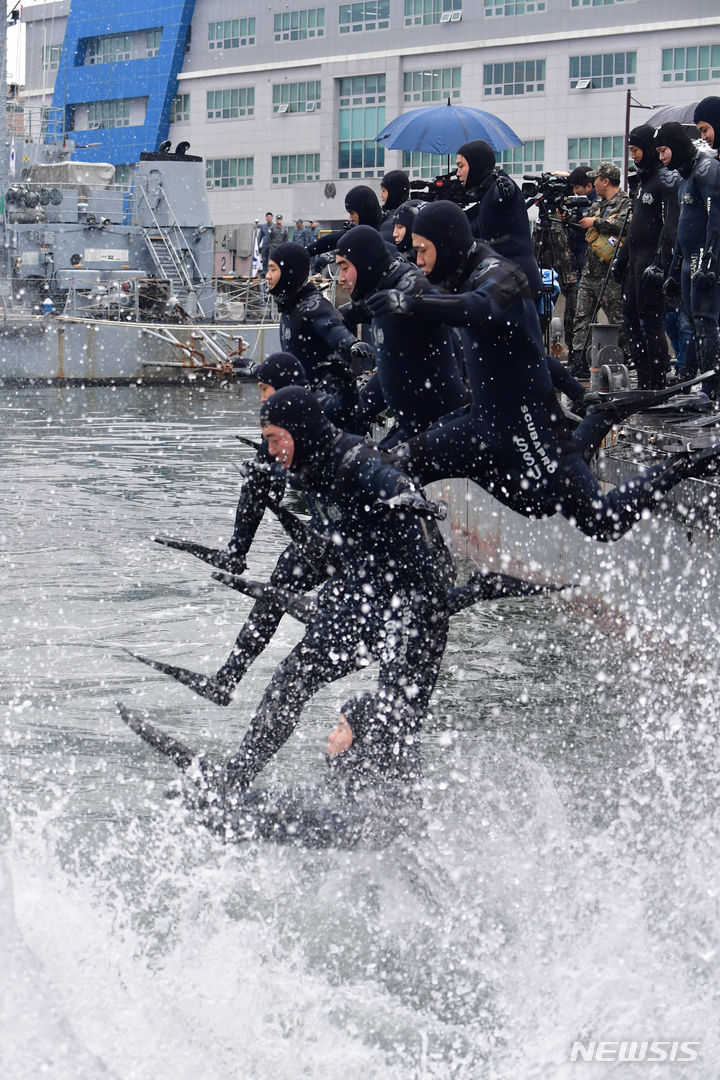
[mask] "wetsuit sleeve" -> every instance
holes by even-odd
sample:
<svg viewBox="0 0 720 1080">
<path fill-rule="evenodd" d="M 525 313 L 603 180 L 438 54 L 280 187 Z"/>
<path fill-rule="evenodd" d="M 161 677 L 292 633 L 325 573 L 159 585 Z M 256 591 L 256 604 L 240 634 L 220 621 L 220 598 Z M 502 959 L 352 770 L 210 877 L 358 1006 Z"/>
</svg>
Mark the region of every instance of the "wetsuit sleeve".
<svg viewBox="0 0 720 1080">
<path fill-rule="evenodd" d="M 710 255 L 713 261 L 717 261 L 720 250 L 720 163 L 715 159 L 709 159 L 707 171 L 696 177 L 696 188 L 707 210 L 707 225 L 705 243 L 705 252 Z"/>
<path fill-rule="evenodd" d="M 314 334 L 325 342 L 329 351 L 339 352 L 344 357 L 349 357 L 351 348 L 357 342 L 357 338 L 347 327 L 331 304 L 328 302 L 323 304 L 319 310 L 313 311 L 310 323 Z"/>
<path fill-rule="evenodd" d="M 311 257 L 329 252 L 335 249 L 341 238 L 347 230 L 346 228 L 331 232 L 325 236 L 319 238 L 307 246 L 306 250 Z M 348 223 L 351 228 L 352 223 Z"/>
<path fill-rule="evenodd" d="M 680 209 L 677 192 L 677 183 L 663 182 L 663 202 L 662 207 L 663 225 L 658 242 L 658 247 L 654 261 L 658 265 L 667 273 L 672 262 L 674 246 L 678 227 Z"/>
<path fill-rule="evenodd" d="M 563 393 L 572 401 L 577 401 L 583 398 L 585 391 L 585 387 L 576 379 L 572 376 L 565 365 L 552 356 L 547 356 L 547 362 L 553 386 L 557 390 Z"/>
<path fill-rule="evenodd" d="M 468 327 L 490 319 L 507 318 L 507 309 L 519 300 L 532 298 L 527 278 L 517 266 L 507 270 L 508 263 L 497 278 L 486 281 L 474 291 L 455 295 L 427 295 L 413 298 L 412 311 L 429 320 L 455 327 Z"/>
<path fill-rule="evenodd" d="M 263 447 L 254 460 L 245 466 L 246 479 L 240 494 L 236 511 L 234 529 L 228 547 L 233 553 L 244 557 L 249 550 L 263 517 L 268 502 L 271 498 L 280 501 L 284 492 L 286 483 L 285 472 L 274 463 L 267 453 L 266 445 L 263 441 Z"/>
</svg>

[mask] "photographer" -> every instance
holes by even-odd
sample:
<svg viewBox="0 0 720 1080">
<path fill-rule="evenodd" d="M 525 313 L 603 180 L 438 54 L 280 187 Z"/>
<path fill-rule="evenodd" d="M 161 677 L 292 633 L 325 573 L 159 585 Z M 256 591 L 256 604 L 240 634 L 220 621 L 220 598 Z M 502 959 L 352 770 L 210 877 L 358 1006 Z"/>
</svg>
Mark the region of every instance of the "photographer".
<svg viewBox="0 0 720 1080">
<path fill-rule="evenodd" d="M 474 238 L 488 243 L 501 255 L 519 267 L 528 280 L 533 297 L 537 300 L 542 292 L 542 280 L 533 249 L 526 205 L 521 190 L 504 170 L 496 167 L 495 153 L 487 142 L 479 139 L 464 144 L 458 149 L 456 161 L 458 179 L 465 189 L 464 209 L 469 220 Z"/>
</svg>

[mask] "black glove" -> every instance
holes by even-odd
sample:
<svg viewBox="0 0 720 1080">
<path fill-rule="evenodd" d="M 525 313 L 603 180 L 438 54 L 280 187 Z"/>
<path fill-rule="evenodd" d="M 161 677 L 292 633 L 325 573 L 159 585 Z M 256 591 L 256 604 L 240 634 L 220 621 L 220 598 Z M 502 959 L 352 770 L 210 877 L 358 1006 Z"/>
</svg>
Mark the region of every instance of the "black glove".
<svg viewBox="0 0 720 1080">
<path fill-rule="evenodd" d="M 572 400 L 572 411 L 577 415 L 581 417 L 585 417 L 589 409 L 600 404 L 603 400 L 601 394 L 595 391 L 585 391 L 581 397 Z"/>
<path fill-rule="evenodd" d="M 711 292 L 715 287 L 717 283 L 717 276 L 714 269 L 700 266 L 692 276 L 691 283 L 693 289 L 704 293 Z"/>
<path fill-rule="evenodd" d="M 319 375 L 327 373 L 338 383 L 347 384 L 353 384 L 355 378 L 348 364 L 342 356 L 336 352 L 332 352 L 315 366 L 316 374 Z"/>
<path fill-rule="evenodd" d="M 415 514 L 422 517 L 430 517 L 443 521 L 447 515 L 447 507 L 443 504 L 439 504 L 429 501 L 420 491 L 405 490 L 387 499 L 379 500 L 377 504 L 378 508 L 385 508 Z"/>
<path fill-rule="evenodd" d="M 368 363 L 374 368 L 377 362 L 376 353 L 372 346 L 363 341 L 357 341 L 350 347 L 350 358 L 354 371 L 357 366 L 361 370 L 366 367 Z"/>
<path fill-rule="evenodd" d="M 646 267 L 641 276 L 641 283 L 642 287 L 654 290 L 662 291 L 665 280 L 665 275 L 662 267 L 652 262 Z"/>
<path fill-rule="evenodd" d="M 615 282 L 621 285 L 624 283 L 627 275 L 627 263 L 617 258 L 611 262 L 610 269 L 611 276 Z"/>
<path fill-rule="evenodd" d="M 672 309 L 676 309 L 680 305 L 682 293 L 681 282 L 673 277 L 668 277 L 663 284 L 663 296 L 667 306 Z"/>
<path fill-rule="evenodd" d="M 415 298 L 395 289 L 391 289 L 373 294 L 366 302 L 375 317 L 390 314 L 398 314 L 405 315 L 412 314 L 415 309 Z"/>
</svg>

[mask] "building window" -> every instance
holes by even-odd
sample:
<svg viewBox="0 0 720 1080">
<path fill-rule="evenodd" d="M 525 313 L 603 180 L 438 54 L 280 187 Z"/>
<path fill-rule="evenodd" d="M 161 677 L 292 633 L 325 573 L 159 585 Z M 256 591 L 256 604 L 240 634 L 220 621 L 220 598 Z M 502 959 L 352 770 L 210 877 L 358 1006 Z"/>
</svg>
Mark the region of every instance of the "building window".
<svg viewBox="0 0 720 1080">
<path fill-rule="evenodd" d="M 720 44 L 681 48 L 662 49 L 662 76 L 663 82 L 701 82 L 720 79 Z"/>
<path fill-rule="evenodd" d="M 150 58 L 155 57 L 158 55 L 162 34 L 162 28 L 157 28 L 146 31 L 146 57 Z"/>
<path fill-rule="evenodd" d="M 509 16 L 539 13 L 546 11 L 546 0 L 484 0 L 484 13 L 486 17 L 497 16 Z"/>
<path fill-rule="evenodd" d="M 91 65 L 110 63 L 129 60 L 131 56 L 131 38 L 129 34 L 119 34 L 87 39 L 85 63 Z"/>
<path fill-rule="evenodd" d="M 228 20 L 209 23 L 208 44 L 209 49 L 228 49 L 255 44 L 255 17 Z"/>
<path fill-rule="evenodd" d="M 405 0 L 404 7 L 404 22 L 405 26 L 435 24 L 442 22 L 458 21 L 462 13 L 462 0 Z"/>
<path fill-rule="evenodd" d="M 206 186 L 210 189 L 228 189 L 249 186 L 253 184 L 254 157 L 243 158 L 211 159 L 206 161 Z"/>
<path fill-rule="evenodd" d="M 43 71 L 54 71 L 58 70 L 59 62 L 62 46 L 58 45 L 51 45 L 43 47 Z"/>
<path fill-rule="evenodd" d="M 421 102 L 444 101 L 449 98 L 459 99 L 461 86 L 461 67 L 405 72 L 403 78 L 404 102 L 408 103 Z"/>
<path fill-rule="evenodd" d="M 499 155 L 499 163 L 505 171 L 511 175 L 522 175 L 526 173 L 541 173 L 544 169 L 544 139 L 528 140 L 521 146 L 505 150 Z"/>
<path fill-rule="evenodd" d="M 371 31 L 389 28 L 390 0 L 361 0 L 361 2 L 345 4 L 339 4 L 339 33 Z"/>
<path fill-rule="evenodd" d="M 169 120 L 170 124 L 190 121 L 190 94 L 183 94 L 175 95 L 172 101 Z"/>
<path fill-rule="evenodd" d="M 114 181 L 117 186 L 129 187 L 133 167 L 129 164 L 115 165 L 115 177 Z"/>
<path fill-rule="evenodd" d="M 615 3 L 623 2 L 623 0 L 571 0 L 571 8 L 588 7 L 597 7 L 604 6 Z"/>
<path fill-rule="evenodd" d="M 232 119 L 254 115 L 254 87 L 247 88 L 237 88 L 207 92 L 206 109 L 208 119 Z"/>
<path fill-rule="evenodd" d="M 568 166 L 570 171 L 579 165 L 586 165 L 595 168 L 603 161 L 613 161 L 618 167 L 623 168 L 625 146 L 623 136 L 607 136 L 603 137 L 584 137 L 568 139 Z"/>
<path fill-rule="evenodd" d="M 296 83 L 285 83 L 273 85 L 273 113 L 284 112 L 309 112 L 319 110 L 321 103 L 321 84 L 319 80 Z"/>
<path fill-rule="evenodd" d="M 385 125 L 385 97 L 386 83 L 385 74 L 347 77 L 339 80 L 339 127 L 338 166 L 340 179 L 382 176 L 384 172 L 384 148 L 373 139 Z"/>
<path fill-rule="evenodd" d="M 573 56 L 569 58 L 570 89 L 575 89 L 580 82 L 580 89 L 601 89 L 635 85 L 636 65 L 636 51 L 624 53 L 616 53 Z"/>
<path fill-rule="evenodd" d="M 307 181 L 318 181 L 320 177 L 320 153 L 313 154 L 272 155 L 272 184 L 290 184 Z"/>
<path fill-rule="evenodd" d="M 318 8 L 284 12 L 274 16 L 274 42 L 302 40 L 324 36 L 325 16 L 325 8 Z"/>
<path fill-rule="evenodd" d="M 454 155 L 449 159 L 447 155 L 440 155 L 416 151 L 403 151 L 401 168 L 412 178 L 430 179 L 445 174 L 448 170 L 448 164 L 450 161 L 450 167 L 454 169 Z"/>
<path fill-rule="evenodd" d="M 130 126 L 130 100 L 124 99 L 111 101 L 91 102 L 87 104 L 88 112 L 88 129 L 107 129 Z"/>
<path fill-rule="evenodd" d="M 545 60 L 528 60 L 484 65 L 484 96 L 506 96 L 542 92 L 545 88 L 545 72 L 546 64 Z"/>
</svg>

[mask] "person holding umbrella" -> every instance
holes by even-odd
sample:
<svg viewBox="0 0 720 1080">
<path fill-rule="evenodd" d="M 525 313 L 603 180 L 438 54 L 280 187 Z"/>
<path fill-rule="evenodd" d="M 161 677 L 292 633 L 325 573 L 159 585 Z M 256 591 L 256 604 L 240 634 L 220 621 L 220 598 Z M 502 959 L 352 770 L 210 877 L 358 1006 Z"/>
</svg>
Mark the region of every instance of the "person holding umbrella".
<svg viewBox="0 0 720 1080">
<path fill-rule="evenodd" d="M 535 299 L 541 296 L 542 280 L 533 249 L 527 209 L 520 189 L 505 171 L 496 167 L 496 155 L 490 144 L 482 139 L 464 143 L 458 148 L 456 162 L 458 179 L 465 188 L 465 212 L 470 222 L 474 238 L 489 244 L 501 255 L 519 267 L 525 275 Z"/>
</svg>

